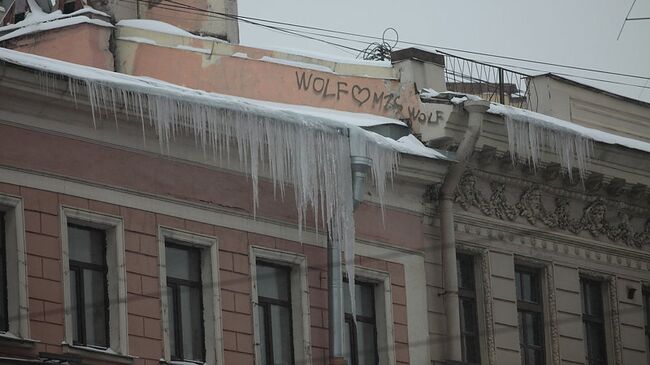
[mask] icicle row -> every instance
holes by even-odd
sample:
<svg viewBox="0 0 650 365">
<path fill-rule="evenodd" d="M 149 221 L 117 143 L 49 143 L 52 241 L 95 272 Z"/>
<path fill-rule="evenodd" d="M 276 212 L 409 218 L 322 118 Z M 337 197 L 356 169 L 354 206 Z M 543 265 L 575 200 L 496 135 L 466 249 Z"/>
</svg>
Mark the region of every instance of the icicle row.
<svg viewBox="0 0 650 365">
<path fill-rule="evenodd" d="M 514 164 L 518 157 L 528 162 L 536 169 L 541 158 L 542 148 L 547 147 L 552 151 L 558 154 L 559 163 L 567 172 L 572 179 L 572 169 L 577 167 L 581 179 L 584 179 L 588 163 L 593 150 L 593 140 L 575 133 L 546 127 L 529 120 L 524 116 L 519 116 L 515 119 L 506 113 L 505 118 L 508 137 L 509 150 Z"/>
</svg>

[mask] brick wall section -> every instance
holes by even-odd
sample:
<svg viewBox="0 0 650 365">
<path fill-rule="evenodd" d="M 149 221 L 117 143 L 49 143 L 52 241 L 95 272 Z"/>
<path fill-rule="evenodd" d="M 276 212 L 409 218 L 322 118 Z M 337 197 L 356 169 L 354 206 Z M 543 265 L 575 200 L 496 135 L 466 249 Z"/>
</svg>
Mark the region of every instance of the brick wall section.
<svg viewBox="0 0 650 365">
<path fill-rule="evenodd" d="M 325 364 L 328 357 L 327 268 L 327 254 L 324 248 L 182 219 L 71 196 L 0 183 L 0 192 L 23 197 L 24 203 L 31 338 L 40 341 L 31 353 L 32 357 L 41 351 L 60 353 L 64 332 L 60 229 L 60 207 L 63 205 L 121 217 L 124 221 L 125 261 L 127 275 L 129 355 L 137 356 L 136 365 L 158 365 L 162 354 L 161 302 L 159 280 L 157 226 L 164 226 L 217 237 L 219 244 L 219 259 L 225 364 L 253 364 L 254 355 L 249 248 L 249 244 L 302 254 L 307 257 L 311 323 L 312 356 L 314 364 Z M 389 272 L 391 277 L 397 364 L 409 363 L 404 270 L 401 264 L 361 257 L 356 261 L 363 267 Z M 0 354 L 15 354 L 13 350 L 0 347 Z"/>
</svg>

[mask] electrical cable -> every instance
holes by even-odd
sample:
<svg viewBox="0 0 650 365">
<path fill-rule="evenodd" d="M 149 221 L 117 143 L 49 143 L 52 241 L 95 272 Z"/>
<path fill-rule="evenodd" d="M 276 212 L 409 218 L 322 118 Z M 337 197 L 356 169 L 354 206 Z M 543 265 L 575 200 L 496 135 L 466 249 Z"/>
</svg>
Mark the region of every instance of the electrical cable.
<svg viewBox="0 0 650 365">
<path fill-rule="evenodd" d="M 562 64 L 544 61 L 538 61 L 524 58 L 491 54 L 486 52 L 473 51 L 456 48 L 446 47 L 416 42 L 401 40 L 400 42 L 404 44 L 434 48 L 472 54 L 480 55 L 489 57 L 506 59 L 530 63 L 535 63 L 550 66 L 573 69 L 590 72 L 601 73 L 618 76 L 643 79 L 643 80 L 650 79 L 650 76 L 644 76 L 617 72 L 592 68 Z M 240 20 L 252 24 L 265 26 L 257 22 L 262 22 L 315 30 L 352 36 L 383 41 L 382 37 L 371 36 L 357 33 L 340 31 L 319 27 L 308 26 L 294 23 L 277 21 L 261 18 L 235 15 L 207 10 L 178 2 L 174 0 L 162 0 L 165 2 L 175 4 L 206 13 L 210 13 L 220 15 L 233 20 Z M 385 39 L 388 41 L 395 41 L 395 39 Z"/>
</svg>

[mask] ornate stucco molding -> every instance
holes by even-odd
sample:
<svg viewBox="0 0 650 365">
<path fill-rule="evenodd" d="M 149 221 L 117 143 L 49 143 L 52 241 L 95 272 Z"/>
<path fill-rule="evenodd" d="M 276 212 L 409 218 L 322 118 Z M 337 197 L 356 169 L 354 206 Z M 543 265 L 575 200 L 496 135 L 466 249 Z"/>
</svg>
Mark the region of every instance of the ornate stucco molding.
<svg viewBox="0 0 650 365">
<path fill-rule="evenodd" d="M 455 200 L 465 211 L 476 207 L 483 215 L 495 217 L 502 220 L 515 221 L 520 217 L 526 220 L 531 225 L 541 224 L 549 228 L 563 230 L 578 234 L 586 232 L 597 238 L 606 238 L 614 242 L 619 242 L 634 248 L 641 248 L 645 245 L 650 245 L 650 213 L 646 210 L 640 214 L 638 209 L 627 209 L 619 204 L 616 210 L 615 218 L 608 214 L 611 204 L 600 196 L 584 203 L 579 217 L 572 217 L 572 213 L 578 209 L 580 203 L 571 197 L 561 196 L 553 196 L 544 191 L 538 184 L 533 183 L 523 188 L 517 201 L 513 204 L 508 201 L 507 186 L 501 179 L 494 178 L 479 184 L 477 177 L 471 170 L 467 170 L 461 179 L 455 195 Z M 636 230 L 631 222 L 634 213 L 638 222 Z M 489 186 L 490 193 L 484 193 L 484 185 Z M 550 199 L 552 208 L 546 208 Z"/>
</svg>

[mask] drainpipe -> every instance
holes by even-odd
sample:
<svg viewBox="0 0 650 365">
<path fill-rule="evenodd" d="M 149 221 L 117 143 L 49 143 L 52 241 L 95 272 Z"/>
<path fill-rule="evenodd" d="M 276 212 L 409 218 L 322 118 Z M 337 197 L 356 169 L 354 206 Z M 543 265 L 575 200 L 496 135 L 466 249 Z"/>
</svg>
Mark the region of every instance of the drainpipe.
<svg viewBox="0 0 650 365">
<path fill-rule="evenodd" d="M 330 365 L 346 365 L 346 361 L 343 355 L 343 339 L 344 317 L 343 290 L 343 281 L 341 251 L 341 242 L 332 239 L 331 235 L 328 235 L 328 283 L 329 335 Z M 353 204 L 353 211 L 357 208 L 363 200 L 365 192 L 365 182 L 372 160 L 366 156 L 365 149 L 365 144 L 361 139 L 361 132 L 354 129 L 350 129 L 349 134 L 351 157 Z"/>
<path fill-rule="evenodd" d="M 477 101 L 468 101 L 464 103 L 465 110 L 469 112 L 468 126 L 464 136 L 459 145 L 456 155 L 457 163 L 451 166 L 441 187 L 439 196 L 440 206 L 441 236 L 445 291 L 444 296 L 447 333 L 448 339 L 446 349 L 447 360 L 462 362 L 460 335 L 460 322 L 457 267 L 453 207 L 454 192 L 475 148 L 481 129 L 483 115 L 489 108 L 490 103 L 483 100 Z"/>
</svg>

